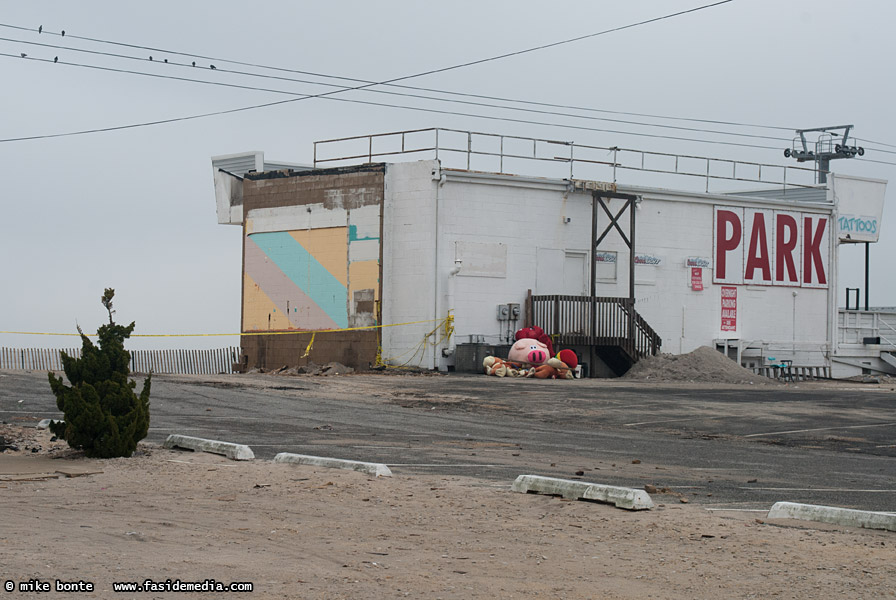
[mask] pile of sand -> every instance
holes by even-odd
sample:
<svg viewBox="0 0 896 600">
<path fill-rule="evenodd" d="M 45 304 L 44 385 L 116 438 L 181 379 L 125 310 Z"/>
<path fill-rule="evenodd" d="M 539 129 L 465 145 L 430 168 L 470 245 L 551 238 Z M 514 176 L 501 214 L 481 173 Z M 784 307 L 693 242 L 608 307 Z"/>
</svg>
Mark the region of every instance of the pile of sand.
<svg viewBox="0 0 896 600">
<path fill-rule="evenodd" d="M 776 381 L 753 373 L 712 348 L 703 345 L 690 353 L 681 355 L 663 354 L 643 359 L 633 366 L 621 379 L 641 381 L 696 382 L 742 384 L 776 384 Z"/>
</svg>

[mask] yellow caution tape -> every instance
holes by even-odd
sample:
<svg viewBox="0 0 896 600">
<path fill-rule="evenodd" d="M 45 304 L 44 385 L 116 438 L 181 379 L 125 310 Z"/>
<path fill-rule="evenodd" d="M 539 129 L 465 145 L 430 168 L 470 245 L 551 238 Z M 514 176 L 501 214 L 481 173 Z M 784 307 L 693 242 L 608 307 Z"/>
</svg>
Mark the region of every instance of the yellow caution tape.
<svg viewBox="0 0 896 600">
<path fill-rule="evenodd" d="M 444 339 L 448 339 L 453 335 L 454 331 L 454 316 L 450 312 L 444 321 Z"/>
<path fill-rule="evenodd" d="M 311 339 L 308 344 L 306 348 L 305 353 L 300 358 L 304 358 L 308 357 L 313 345 L 316 333 L 313 333 Z"/>
<path fill-rule="evenodd" d="M 377 347 L 377 355 L 374 364 L 381 367 L 399 369 L 410 363 L 422 349 L 424 355 L 428 346 L 436 346 L 448 340 L 454 334 L 454 315 L 450 314 L 444 319 L 434 319 L 383 325 L 376 325 L 348 328 L 317 330 L 298 330 L 231 333 L 195 334 L 134 334 L 129 337 L 136 338 L 185 337 L 251 336 L 276 335 L 311 334 L 311 338 L 301 358 L 307 358 L 311 353 L 315 339 L 317 333 L 327 333 L 383 329 L 389 327 L 396 327 L 428 323 L 438 323 L 436 327 L 424 335 L 418 345 L 400 356 L 383 360 L 381 347 Z M 59 333 L 16 331 L 0 331 L 1 334 L 62 336 L 80 336 L 80 333 Z M 387 364 L 386 360 L 396 362 L 412 352 L 411 356 L 403 365 L 397 366 Z M 429 339 L 440 333 L 439 339 L 430 344 Z M 98 334 L 83 334 L 89 337 L 96 337 Z"/>
<path fill-rule="evenodd" d="M 209 337 L 242 336 L 309 334 L 339 332 L 369 330 L 436 322 L 440 322 L 439 326 L 427 335 L 431 335 L 440 328 L 445 321 L 444 318 L 418 321 L 383 325 L 374 325 L 350 328 L 318 330 L 301 330 L 225 333 L 176 334 L 132 334 L 130 338 L 169 337 Z M 64 336 L 76 336 L 80 337 L 80 333 L 58 333 L 15 331 L 0 331 L 0 334 L 33 335 Z M 95 338 L 97 334 L 83 334 Z"/>
<path fill-rule="evenodd" d="M 402 369 L 407 367 L 422 350 L 424 356 L 428 345 L 435 347 L 448 340 L 454 332 L 454 316 L 450 314 L 443 320 L 432 330 L 423 336 L 421 342 L 415 347 L 398 356 L 384 359 L 382 355 L 382 346 L 378 347 L 374 364 L 378 367 L 392 369 Z M 443 329 L 442 336 L 431 345 L 428 341 L 429 338 L 435 336 L 440 329 Z M 410 353 L 410 357 L 402 365 L 396 365 L 390 364 L 386 361 L 398 362 Z"/>
</svg>

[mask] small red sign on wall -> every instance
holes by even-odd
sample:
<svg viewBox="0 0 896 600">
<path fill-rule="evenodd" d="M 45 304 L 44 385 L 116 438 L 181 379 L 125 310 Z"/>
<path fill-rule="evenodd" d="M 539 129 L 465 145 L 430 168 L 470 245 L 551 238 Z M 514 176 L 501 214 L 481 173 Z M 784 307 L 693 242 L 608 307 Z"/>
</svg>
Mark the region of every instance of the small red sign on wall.
<svg viewBox="0 0 896 600">
<path fill-rule="evenodd" d="M 702 268 L 698 267 L 691 267 L 691 286 L 693 291 L 703 291 Z"/>
<path fill-rule="evenodd" d="M 737 288 L 724 286 L 721 289 L 721 331 L 729 331 L 733 332 L 737 330 Z"/>
</svg>

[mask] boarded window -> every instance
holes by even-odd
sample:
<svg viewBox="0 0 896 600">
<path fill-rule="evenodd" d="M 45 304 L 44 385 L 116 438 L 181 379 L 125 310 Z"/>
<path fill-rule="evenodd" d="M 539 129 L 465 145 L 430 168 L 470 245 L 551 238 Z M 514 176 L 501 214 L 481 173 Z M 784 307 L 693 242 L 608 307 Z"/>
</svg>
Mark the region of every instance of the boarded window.
<svg viewBox="0 0 896 600">
<path fill-rule="evenodd" d="M 455 246 L 455 260 L 462 261 L 460 276 L 472 276 L 506 278 L 507 268 L 507 245 L 499 243 L 487 243 L 463 241 L 456 241 Z"/>
</svg>

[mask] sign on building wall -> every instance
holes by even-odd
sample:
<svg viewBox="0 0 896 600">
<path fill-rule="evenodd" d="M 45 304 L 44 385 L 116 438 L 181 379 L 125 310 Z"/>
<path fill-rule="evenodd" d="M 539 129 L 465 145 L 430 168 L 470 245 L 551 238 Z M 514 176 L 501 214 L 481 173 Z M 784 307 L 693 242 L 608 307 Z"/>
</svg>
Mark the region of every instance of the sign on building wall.
<svg viewBox="0 0 896 600">
<path fill-rule="evenodd" d="M 820 288 L 827 288 L 831 239 L 830 216 L 811 213 L 716 206 L 714 212 L 714 263 L 713 282 L 723 284 L 769 285 Z"/>
<path fill-rule="evenodd" d="M 650 254 L 636 253 L 634 256 L 634 262 L 636 267 L 635 272 L 635 283 L 642 285 L 656 285 L 658 268 L 663 262 L 662 257 Z"/>
<path fill-rule="evenodd" d="M 616 281 L 617 275 L 617 253 L 614 251 L 597 251 L 595 254 L 595 275 L 598 280 L 611 281 Z"/>
<path fill-rule="evenodd" d="M 701 291 L 704 289 L 703 287 L 702 268 L 698 267 L 691 267 L 691 289 L 694 291 Z"/>
<path fill-rule="evenodd" d="M 647 254 L 635 254 L 635 261 L 634 261 L 636 265 L 642 265 L 657 266 L 662 263 L 662 258 L 658 256 Z"/>
<path fill-rule="evenodd" d="M 737 331 L 737 288 L 732 286 L 723 286 L 721 289 L 721 331 L 726 332 L 733 332 Z"/>
<path fill-rule="evenodd" d="M 829 185 L 838 209 L 837 232 L 840 240 L 850 242 L 878 242 L 887 181 L 841 176 L 831 174 Z"/>
<path fill-rule="evenodd" d="M 686 261 L 686 267 L 694 267 L 707 268 L 711 267 L 711 262 L 709 258 L 701 257 L 688 257 Z"/>
</svg>

